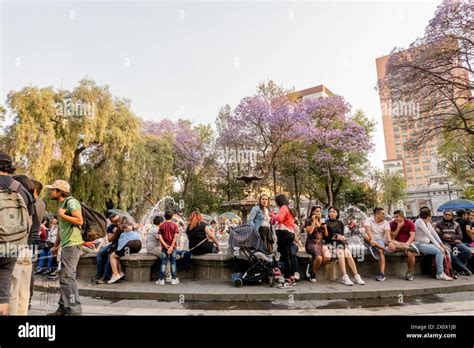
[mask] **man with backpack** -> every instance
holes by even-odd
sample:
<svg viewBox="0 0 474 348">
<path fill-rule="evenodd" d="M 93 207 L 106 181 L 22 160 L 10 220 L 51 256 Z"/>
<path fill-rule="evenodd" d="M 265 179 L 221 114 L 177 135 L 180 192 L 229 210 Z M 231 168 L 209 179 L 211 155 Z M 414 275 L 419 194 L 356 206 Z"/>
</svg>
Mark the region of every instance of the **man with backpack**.
<svg viewBox="0 0 474 348">
<path fill-rule="evenodd" d="M 52 249 L 52 256 L 56 255 L 60 246 L 61 248 L 60 294 L 57 311 L 47 315 L 60 316 L 82 315 L 82 311 L 76 278 L 76 271 L 81 253 L 81 246 L 83 243 L 82 231 L 81 226 L 84 224 L 81 205 L 78 200 L 71 196 L 69 183 L 63 180 L 57 180 L 51 185 L 46 185 L 46 188 L 50 190 L 50 198 L 59 202 L 59 208 L 57 214 L 59 229 L 58 237 L 55 244 Z"/>
<path fill-rule="evenodd" d="M 34 199 L 22 185 L 11 177 L 16 169 L 10 156 L 6 153 L 0 152 L 0 239 L 0 315 L 7 315 L 10 296 L 12 274 L 17 260 L 18 252 L 22 249 L 27 247 L 27 242 L 29 231 L 31 227 L 32 216 L 34 212 Z"/>
</svg>

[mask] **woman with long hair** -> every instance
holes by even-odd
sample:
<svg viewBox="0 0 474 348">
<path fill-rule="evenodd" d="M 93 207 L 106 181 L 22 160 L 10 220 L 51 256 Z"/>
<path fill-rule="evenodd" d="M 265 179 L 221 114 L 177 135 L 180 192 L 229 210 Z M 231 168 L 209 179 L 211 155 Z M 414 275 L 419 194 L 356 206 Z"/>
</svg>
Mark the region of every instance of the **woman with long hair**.
<svg viewBox="0 0 474 348">
<path fill-rule="evenodd" d="M 316 282 L 316 273 L 319 268 L 330 262 L 331 258 L 331 254 L 325 242 L 325 238 L 328 238 L 328 232 L 326 223 L 322 216 L 322 206 L 313 206 L 311 210 L 310 217 L 307 218 L 305 222 L 305 229 L 308 235 L 307 236 L 305 248 L 306 252 L 312 256 L 312 264 L 307 264 L 306 277 L 312 282 Z"/>
<path fill-rule="evenodd" d="M 347 242 L 344 236 L 344 224 L 339 218 L 339 210 L 334 207 L 329 207 L 328 212 L 329 219 L 326 223 L 328 233 L 326 239 L 326 243 L 328 246 L 330 251 L 335 252 L 338 259 L 340 268 L 342 275 L 342 284 L 350 286 L 354 284 L 350 279 L 346 271 L 346 262 L 353 273 L 355 282 L 360 285 L 364 285 L 365 283 L 359 274 L 351 253 L 346 247 Z"/>
<path fill-rule="evenodd" d="M 435 256 L 436 268 L 436 279 L 440 280 L 451 281 L 454 279 L 444 272 L 444 264 L 445 256 L 449 258 L 449 253 L 447 247 L 442 242 L 432 225 L 431 220 L 431 210 L 427 207 L 422 207 L 420 210 L 419 217 L 415 222 L 415 245 L 421 253 Z"/>
<path fill-rule="evenodd" d="M 249 225 L 253 227 L 259 234 L 266 250 L 271 253 L 273 249 L 274 242 L 270 224 L 270 216 L 268 207 L 269 207 L 270 198 L 268 194 L 264 193 L 260 195 L 258 205 L 254 206 L 250 212 L 248 219 Z"/>
<path fill-rule="evenodd" d="M 281 255 L 281 260 L 284 265 L 284 276 L 290 284 L 295 283 L 296 280 L 294 276 L 296 271 L 298 270 L 298 264 L 294 264 L 294 260 L 291 256 L 291 246 L 295 238 L 295 221 L 289 207 L 289 199 L 283 194 L 278 194 L 275 198 L 275 202 L 279 208 L 278 214 L 272 211 L 270 217 L 271 215 L 272 222 L 275 226 L 278 246 L 278 251 Z"/>
<path fill-rule="evenodd" d="M 189 242 L 189 250 L 192 255 L 200 255 L 208 253 L 219 253 L 219 243 L 212 229 L 204 222 L 201 214 L 197 211 L 193 211 L 190 215 L 186 232 Z"/>
</svg>

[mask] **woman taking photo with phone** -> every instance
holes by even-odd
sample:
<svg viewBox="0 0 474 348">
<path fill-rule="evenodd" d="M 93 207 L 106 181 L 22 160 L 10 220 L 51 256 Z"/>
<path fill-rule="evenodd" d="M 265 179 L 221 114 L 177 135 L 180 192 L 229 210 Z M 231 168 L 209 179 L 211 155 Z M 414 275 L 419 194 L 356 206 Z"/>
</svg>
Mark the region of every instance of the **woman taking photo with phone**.
<svg viewBox="0 0 474 348">
<path fill-rule="evenodd" d="M 322 217 L 322 208 L 319 206 L 314 206 L 311 210 L 310 217 L 307 218 L 305 222 L 305 229 L 307 233 L 307 236 L 305 248 L 306 252 L 312 256 L 312 263 L 307 265 L 306 276 L 311 282 L 316 282 L 316 273 L 319 268 L 330 262 L 331 258 L 331 254 L 328 248 L 325 244 L 324 238 L 328 238 L 328 230 L 325 221 Z"/>
</svg>

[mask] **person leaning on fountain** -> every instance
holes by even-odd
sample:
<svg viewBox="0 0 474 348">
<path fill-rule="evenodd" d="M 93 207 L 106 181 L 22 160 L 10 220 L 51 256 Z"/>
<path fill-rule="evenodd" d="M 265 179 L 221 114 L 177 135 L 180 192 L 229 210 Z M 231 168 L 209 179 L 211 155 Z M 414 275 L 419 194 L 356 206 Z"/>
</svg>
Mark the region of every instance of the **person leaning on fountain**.
<svg viewBox="0 0 474 348">
<path fill-rule="evenodd" d="M 201 214 L 197 211 L 193 211 L 190 215 L 186 232 L 187 236 L 188 235 L 190 251 L 192 255 L 200 255 L 208 253 L 217 253 L 220 251 L 219 247 L 219 243 L 214 234 L 211 228 L 204 222 Z"/>
</svg>

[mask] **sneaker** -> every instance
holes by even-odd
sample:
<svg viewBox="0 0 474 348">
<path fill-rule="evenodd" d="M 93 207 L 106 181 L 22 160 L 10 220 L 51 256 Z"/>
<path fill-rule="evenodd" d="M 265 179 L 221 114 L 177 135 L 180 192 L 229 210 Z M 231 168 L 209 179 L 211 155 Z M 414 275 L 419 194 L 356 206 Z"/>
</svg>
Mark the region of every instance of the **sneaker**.
<svg viewBox="0 0 474 348">
<path fill-rule="evenodd" d="M 311 279 L 311 264 L 307 264 L 306 270 L 305 274 L 307 279 Z"/>
<path fill-rule="evenodd" d="M 438 275 L 436 275 L 436 279 L 438 280 L 442 280 L 451 281 L 454 279 L 448 276 L 443 272 L 444 273 L 442 273 Z"/>
<path fill-rule="evenodd" d="M 407 272 L 405 278 L 405 279 L 409 281 L 413 281 L 414 280 L 414 276 L 411 274 L 413 273 Z"/>
<path fill-rule="evenodd" d="M 125 276 L 124 272 L 120 272 L 120 276 L 123 277 Z"/>
<path fill-rule="evenodd" d="M 377 275 L 376 278 L 377 281 L 385 281 L 386 279 L 385 274 L 383 273 L 381 273 Z"/>
<path fill-rule="evenodd" d="M 55 312 L 49 313 L 48 312 L 47 316 L 66 316 L 66 312 L 61 308 L 58 308 Z"/>
<path fill-rule="evenodd" d="M 299 272 L 295 272 L 294 275 L 295 280 L 300 280 L 300 276 Z"/>
<path fill-rule="evenodd" d="M 310 276 L 309 281 L 313 283 L 316 283 L 317 282 L 316 275 L 313 273 L 311 273 Z"/>
<path fill-rule="evenodd" d="M 172 279 L 171 281 L 171 285 L 175 285 L 179 284 L 179 280 L 177 277 L 176 279 Z"/>
<path fill-rule="evenodd" d="M 356 284 L 361 285 L 365 285 L 365 283 L 361 277 L 360 274 L 356 274 L 355 276 L 354 274 L 354 279 Z"/>
<path fill-rule="evenodd" d="M 373 257 L 374 258 L 377 260 L 380 260 L 379 251 L 379 249 L 374 246 L 370 245 L 369 247 L 369 251 Z"/>
<path fill-rule="evenodd" d="M 35 273 L 34 274 L 34 275 L 38 275 L 43 273 L 45 270 L 46 269 L 37 269 Z"/>
<path fill-rule="evenodd" d="M 160 285 L 165 285 L 165 280 L 164 279 L 160 279 L 156 281 L 155 284 Z"/>
<path fill-rule="evenodd" d="M 119 280 L 123 277 L 120 273 L 119 275 L 112 275 L 112 278 L 106 283 L 110 284 L 114 283 Z"/>
<path fill-rule="evenodd" d="M 472 274 L 472 273 L 469 269 L 465 268 L 462 273 L 462 275 L 469 276 L 473 275 Z"/>
<path fill-rule="evenodd" d="M 100 278 L 96 280 L 95 283 L 98 284 L 104 284 L 108 282 L 108 280 L 105 280 Z"/>
<path fill-rule="evenodd" d="M 419 250 L 416 246 L 415 244 L 410 244 L 407 250 L 408 251 L 413 253 L 417 256 L 421 255 Z"/>
<path fill-rule="evenodd" d="M 343 285 L 351 286 L 355 284 L 350 280 L 350 279 L 348 275 L 347 274 L 343 276 L 341 281 Z"/>
</svg>

